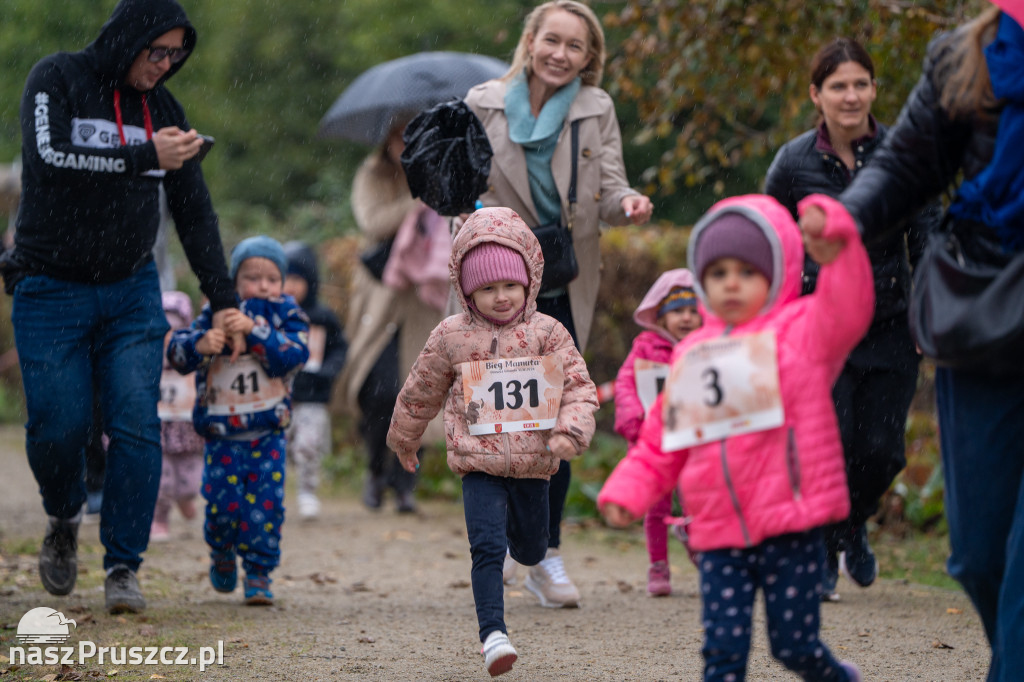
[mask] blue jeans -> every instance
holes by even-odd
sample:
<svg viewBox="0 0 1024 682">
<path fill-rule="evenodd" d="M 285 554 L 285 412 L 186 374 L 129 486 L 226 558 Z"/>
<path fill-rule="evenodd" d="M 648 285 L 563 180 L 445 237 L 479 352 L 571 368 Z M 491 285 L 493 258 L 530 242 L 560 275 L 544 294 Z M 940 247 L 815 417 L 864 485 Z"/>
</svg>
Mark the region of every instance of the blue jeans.
<svg viewBox="0 0 1024 682">
<path fill-rule="evenodd" d="M 89 284 L 64 281 L 41 275 L 26 277 L 15 288 L 12 316 L 27 405 L 26 446 L 29 463 L 39 485 L 46 513 L 57 518 L 74 518 L 86 499 L 84 450 L 92 422 L 93 380 L 98 381 L 104 432 L 110 437 L 103 491 L 100 536 L 105 548 L 104 567 L 123 564 L 136 571 L 147 545 L 161 471 L 160 426 L 157 414 L 164 334 L 169 328 L 163 312 L 156 268 L 151 263 L 132 276 L 113 284 Z"/>
<path fill-rule="evenodd" d="M 528 566 L 536 565 L 544 558 L 548 545 L 548 481 L 543 479 L 498 477 L 479 472 L 471 472 L 462 478 L 464 510 L 472 559 L 471 580 L 478 620 L 481 643 L 493 631 L 507 632 L 504 620 L 502 567 L 507 548 L 515 561 Z"/>
<path fill-rule="evenodd" d="M 703 552 L 699 559 L 705 639 L 702 651 L 705 662 L 704 681 L 744 680 L 752 635 L 753 609 L 758 588 L 764 592 L 767 626 L 772 655 L 804 680 L 845 682 L 849 677 L 819 637 L 822 578 L 825 559 L 825 548 L 822 531 L 815 530 L 769 538 L 758 545 L 743 549 L 722 549 Z"/>
<path fill-rule="evenodd" d="M 945 478 L 945 508 L 950 531 L 951 555 L 948 561 L 948 572 L 962 584 L 978 612 L 993 652 L 988 681 L 1019 679 L 1024 666 L 1024 378 L 1020 375 L 993 375 L 941 368 L 935 370 L 942 456 Z"/>
</svg>

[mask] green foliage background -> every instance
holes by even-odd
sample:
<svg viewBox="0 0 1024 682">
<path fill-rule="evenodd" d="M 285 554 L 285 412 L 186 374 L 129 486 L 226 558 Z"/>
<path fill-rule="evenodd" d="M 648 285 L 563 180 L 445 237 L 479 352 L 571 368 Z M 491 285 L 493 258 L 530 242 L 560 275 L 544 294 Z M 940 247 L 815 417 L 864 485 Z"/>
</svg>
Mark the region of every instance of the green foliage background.
<svg viewBox="0 0 1024 682">
<path fill-rule="evenodd" d="M 616 100 L 629 178 L 654 198 L 660 231 L 612 230 L 605 237 L 602 301 L 587 361 L 599 383 L 612 377 L 636 332 L 629 315 L 658 272 L 683 262 L 686 232 L 671 228 L 691 224 L 721 195 L 757 191 L 776 147 L 813 124 L 814 113 L 807 96 L 808 61 L 819 46 L 837 34 L 860 38 L 875 60 L 880 92 L 874 111 L 881 121 L 892 121 L 917 78 L 927 42 L 937 29 L 949 28 L 989 5 L 985 0 L 826 0 L 822 2 L 723 0 L 591 0 L 605 26 L 609 53 L 603 85 Z M 283 240 L 299 238 L 318 243 L 355 231 L 347 196 L 357 164 L 371 150 L 348 141 L 316 139 L 317 123 L 336 98 L 362 71 L 377 63 L 419 51 L 448 50 L 475 52 L 510 60 L 524 17 L 535 3 L 528 0 L 344 0 L 294 0 L 284 3 L 273 0 L 182 0 L 199 35 L 199 47 L 170 85 L 197 129 L 218 138 L 217 147 L 203 163 L 228 247 L 244 234 L 268 233 Z M 0 6 L 0 164 L 16 160 L 21 144 L 18 109 L 25 77 L 35 62 L 51 52 L 79 50 L 95 37 L 117 0 L 70 1 L 4 0 Z M 917 528 L 933 528 L 941 516 L 941 478 L 931 413 L 908 422 L 909 468 L 904 472 L 901 517 Z M 624 451 L 624 444 L 610 433 L 610 410 L 603 409 L 602 430 L 592 450 L 573 466 L 578 472 L 569 503 L 569 516 L 593 514 L 592 493 Z M 362 455 L 349 425 L 339 421 L 338 449 L 328 466 L 335 478 L 356 481 Z M 457 496 L 457 486 L 438 452 L 424 463 L 423 486 L 438 495 Z M 15 368 L 0 380 L 0 421 L 24 419 Z M 0 354 L 10 349 L 9 298 L 0 300 Z M 328 268 L 326 288 L 344 288 L 346 270 Z M 195 284 L 186 280 L 180 286 L 195 294 Z"/>
</svg>

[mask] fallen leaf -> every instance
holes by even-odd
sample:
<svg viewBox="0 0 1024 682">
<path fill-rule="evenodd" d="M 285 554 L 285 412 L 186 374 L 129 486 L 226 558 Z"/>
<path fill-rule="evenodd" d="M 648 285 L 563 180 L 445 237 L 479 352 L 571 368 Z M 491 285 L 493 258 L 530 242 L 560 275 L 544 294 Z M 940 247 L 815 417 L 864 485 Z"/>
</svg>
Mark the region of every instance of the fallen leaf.
<svg viewBox="0 0 1024 682">
<path fill-rule="evenodd" d="M 633 591 L 634 589 L 633 585 L 627 582 L 622 580 L 617 580 L 617 586 L 620 592 L 627 593 Z"/>
<path fill-rule="evenodd" d="M 951 607 L 946 609 L 947 614 L 956 615 L 961 614 L 963 609 Z"/>
<path fill-rule="evenodd" d="M 871 636 L 870 631 L 865 630 L 861 630 L 857 633 L 859 637 L 867 637 Z"/>
<path fill-rule="evenodd" d="M 362 581 L 358 581 L 351 584 L 349 588 L 350 592 L 368 592 L 373 591 Z"/>
<path fill-rule="evenodd" d="M 952 649 L 956 648 L 939 640 L 935 640 L 932 644 L 933 648 L 942 649 L 948 649 L 952 650 Z"/>
</svg>

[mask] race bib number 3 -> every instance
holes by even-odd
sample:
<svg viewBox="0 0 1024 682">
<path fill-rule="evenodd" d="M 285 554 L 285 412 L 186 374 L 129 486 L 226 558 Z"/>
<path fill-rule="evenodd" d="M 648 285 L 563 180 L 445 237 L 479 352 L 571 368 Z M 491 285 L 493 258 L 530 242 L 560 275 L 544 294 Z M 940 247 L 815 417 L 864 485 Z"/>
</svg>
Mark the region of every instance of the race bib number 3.
<svg viewBox="0 0 1024 682">
<path fill-rule="evenodd" d="M 269 377 L 259 362 L 251 354 L 244 354 L 231 364 L 226 356 L 217 356 L 212 362 L 207 378 L 207 413 L 214 416 L 245 414 L 252 414 L 271 409 L 287 397 L 287 387 L 282 379 Z"/>
<path fill-rule="evenodd" d="M 741 434 L 777 428 L 785 422 L 779 383 L 777 346 L 775 334 L 769 331 L 746 336 L 717 338 L 700 343 L 689 350 L 673 365 L 665 388 L 662 447 L 664 451 L 672 451 Z"/>
<path fill-rule="evenodd" d="M 469 362 L 461 364 L 464 398 L 470 435 L 485 435 L 495 433 L 550 429 L 555 426 L 560 405 L 564 378 L 560 359 L 556 356 L 540 356 L 536 357 L 512 358 Z"/>
</svg>

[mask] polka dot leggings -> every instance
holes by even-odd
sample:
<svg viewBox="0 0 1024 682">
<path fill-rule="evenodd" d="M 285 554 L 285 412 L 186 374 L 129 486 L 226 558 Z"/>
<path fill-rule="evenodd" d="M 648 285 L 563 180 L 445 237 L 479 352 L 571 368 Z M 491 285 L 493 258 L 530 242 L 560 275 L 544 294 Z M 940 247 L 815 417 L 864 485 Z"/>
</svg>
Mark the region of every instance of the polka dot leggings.
<svg viewBox="0 0 1024 682">
<path fill-rule="evenodd" d="M 845 682 L 849 677 L 819 638 L 822 568 L 826 556 L 821 532 L 817 529 L 809 532 L 772 537 L 752 548 L 715 550 L 702 553 L 699 560 L 703 606 L 705 681 L 738 682 L 745 679 L 751 639 L 753 608 L 757 589 L 764 590 L 767 626 L 773 656 L 804 680 Z"/>
</svg>

